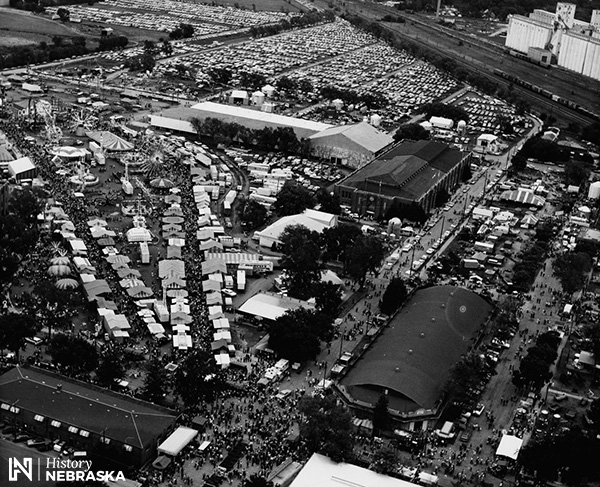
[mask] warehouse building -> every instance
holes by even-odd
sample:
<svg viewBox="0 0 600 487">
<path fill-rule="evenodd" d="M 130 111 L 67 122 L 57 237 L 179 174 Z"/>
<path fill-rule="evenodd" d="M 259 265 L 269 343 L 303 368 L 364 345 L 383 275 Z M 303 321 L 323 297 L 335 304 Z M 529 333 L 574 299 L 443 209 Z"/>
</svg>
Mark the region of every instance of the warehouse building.
<svg viewBox="0 0 600 487">
<path fill-rule="evenodd" d="M 357 124 L 347 125 L 329 128 L 313 135 L 309 138 L 312 154 L 316 157 L 356 169 L 363 166 L 392 144 L 394 140 L 391 136 L 378 130 L 367 122 L 362 122 Z"/>
<path fill-rule="evenodd" d="M 27 433 L 52 440 L 65 441 L 65 447 L 71 447 L 79 451 L 86 451 L 88 457 L 105 459 L 125 468 L 131 467 L 139 468 L 155 458 L 158 445 L 175 429 L 176 413 L 168 409 L 113 392 L 54 373 L 34 368 L 15 367 L 0 377 L 0 421 L 23 429 Z"/>
<path fill-rule="evenodd" d="M 402 428 L 410 430 L 425 430 L 432 427 L 443 410 L 443 389 L 452 366 L 478 342 L 482 327 L 490 317 L 494 306 L 471 290 L 454 286 L 434 286 L 416 291 L 366 350 L 341 378 L 336 388 L 343 400 L 361 417 L 370 417 L 373 408 L 383 393 L 387 395 L 391 416 Z"/>
<path fill-rule="evenodd" d="M 335 186 L 335 192 L 339 195 L 341 204 L 349 206 L 352 211 L 361 215 L 382 218 L 392 209 L 417 204 L 428 214 L 434 206 L 436 197 L 439 191 L 444 189 L 450 193 L 459 183 L 465 167 L 470 166 L 472 156 L 470 152 L 461 152 L 442 143 L 424 140 L 416 142 L 405 141 L 354 172 Z"/>
</svg>

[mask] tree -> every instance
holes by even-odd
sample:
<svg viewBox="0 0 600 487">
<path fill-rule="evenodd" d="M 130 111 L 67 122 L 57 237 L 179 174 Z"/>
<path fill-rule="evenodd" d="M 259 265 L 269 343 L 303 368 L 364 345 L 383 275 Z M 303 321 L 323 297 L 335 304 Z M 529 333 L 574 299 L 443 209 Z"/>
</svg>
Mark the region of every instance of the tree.
<svg viewBox="0 0 600 487">
<path fill-rule="evenodd" d="M 312 287 L 315 283 L 320 281 L 322 265 L 321 262 L 321 252 L 318 234 L 301 225 L 288 225 L 280 236 L 282 257 L 281 260 L 281 266 L 284 270 L 286 274 L 285 280 L 289 294 L 300 299 L 308 299 L 311 293 Z"/>
<path fill-rule="evenodd" d="M 184 38 L 189 38 L 193 37 L 194 33 L 194 28 L 191 24 L 185 23 L 180 23 L 179 27 L 181 31 L 183 39 Z"/>
<path fill-rule="evenodd" d="M 585 276 L 590 271 L 592 263 L 592 259 L 587 253 L 581 252 L 570 252 L 560 255 L 555 258 L 553 262 L 554 271 L 561 283 L 563 290 L 568 293 L 573 293 L 582 288 L 585 282 Z"/>
<path fill-rule="evenodd" d="M 168 391 L 168 386 L 167 382 L 168 378 L 167 372 L 159 359 L 154 357 L 146 364 L 146 375 L 142 391 L 144 397 L 153 402 L 158 402 L 162 400 Z"/>
<path fill-rule="evenodd" d="M 330 228 L 326 228 L 321 235 L 321 240 L 324 247 L 323 258 L 326 261 L 334 261 L 345 262 L 346 258 L 346 251 L 362 234 L 361 230 L 357 226 L 342 223 Z"/>
<path fill-rule="evenodd" d="M 444 205 L 449 201 L 450 197 L 450 195 L 446 189 L 442 187 L 443 188 L 440 188 L 436 195 L 435 204 L 438 208 Z"/>
<path fill-rule="evenodd" d="M 285 216 L 289 215 L 302 213 L 305 209 L 314 207 L 315 203 L 315 200 L 312 194 L 304 187 L 293 182 L 287 181 L 280 191 L 273 205 L 273 209 L 281 216 Z"/>
<path fill-rule="evenodd" d="M 309 451 L 321 453 L 327 456 L 336 462 L 347 461 L 352 458 L 353 440 L 351 435 L 352 425 L 352 417 L 346 408 L 337 404 L 334 396 L 319 397 L 305 396 L 299 402 L 298 408 L 303 417 L 300 427 L 300 433 Z"/>
<path fill-rule="evenodd" d="M 374 236 L 367 235 L 363 235 L 357 238 L 353 245 L 346 251 L 346 259 L 345 268 L 350 277 L 362 287 L 364 284 L 368 272 L 375 272 L 380 266 L 384 256 L 384 250 L 383 245 L 380 239 Z"/>
<path fill-rule="evenodd" d="M 43 206 L 42 200 L 30 189 L 25 189 L 12 192 L 8 207 L 8 212 L 14 215 L 27 225 L 31 225 L 35 223 L 38 215 L 41 211 Z"/>
<path fill-rule="evenodd" d="M 70 16 L 70 11 L 67 9 L 63 7 L 59 7 L 57 11 L 57 15 L 58 15 L 61 21 L 65 22 L 69 20 Z"/>
<path fill-rule="evenodd" d="M 518 153 L 513 156 L 513 157 L 511 161 L 511 167 L 515 172 L 519 172 L 525 170 L 527 166 L 527 160 L 524 156 L 519 153 Z"/>
<path fill-rule="evenodd" d="M 461 180 L 462 182 L 466 182 L 470 180 L 472 176 L 472 173 L 470 164 L 466 164 L 461 175 Z"/>
<path fill-rule="evenodd" d="M 38 299 L 40 305 L 36 306 L 36 313 L 40 320 L 42 325 L 48 327 L 48 338 L 52 339 L 52 331 L 56 329 L 66 329 L 70 326 L 69 318 L 74 313 L 73 309 L 78 303 L 78 295 L 65 290 L 58 289 L 52 281 L 46 279 L 36 283 L 33 292 Z"/>
<path fill-rule="evenodd" d="M 162 51 L 165 56 L 171 56 L 173 52 L 173 48 L 170 42 L 166 39 L 162 41 L 161 49 Z"/>
<path fill-rule="evenodd" d="M 460 404 L 471 400 L 471 391 L 478 386 L 485 377 L 489 369 L 485 363 L 483 357 L 473 353 L 470 353 L 462 358 L 450 368 L 450 375 L 444 387 L 444 394 L 449 401 L 453 401 Z"/>
<path fill-rule="evenodd" d="M 321 313 L 329 317 L 333 318 L 337 317 L 338 313 L 339 313 L 342 301 L 342 292 L 340 286 L 331 282 L 318 282 L 313 285 L 312 295 L 315 299 L 316 309 Z"/>
<path fill-rule="evenodd" d="M 369 469 L 382 474 L 389 475 L 395 472 L 398 464 L 398 458 L 397 451 L 391 446 L 384 445 L 377 449 L 373 454 L 372 461 Z"/>
<path fill-rule="evenodd" d="M 110 387 L 114 385 L 115 381 L 122 379 L 125 374 L 125 368 L 123 362 L 123 356 L 120 350 L 116 347 L 111 347 L 101 356 L 98 367 L 96 369 L 96 375 L 100 384 L 106 387 Z"/>
<path fill-rule="evenodd" d="M 418 111 L 420 113 L 425 113 L 428 119 L 433 116 L 448 118 L 453 120 L 456 122 L 463 120 L 468 123 L 469 119 L 469 115 L 462 107 L 438 102 L 423 104 Z"/>
<path fill-rule="evenodd" d="M 388 407 L 389 403 L 388 398 L 386 394 L 382 394 L 377 401 L 373 410 L 373 425 L 374 433 L 386 431 L 390 428 L 390 419 Z"/>
<path fill-rule="evenodd" d="M 88 373 L 94 370 L 98 365 L 98 354 L 94 345 L 89 343 L 84 339 L 80 337 L 61 333 L 54 336 L 51 340 L 49 346 L 48 351 L 52 358 L 53 362 L 61 366 L 75 374 Z"/>
<path fill-rule="evenodd" d="M 182 399 L 187 407 L 197 406 L 202 400 L 211 400 L 215 397 L 215 393 L 224 385 L 221 376 L 211 355 L 202 349 L 194 349 L 179 366 L 175 373 L 175 390 Z"/>
<path fill-rule="evenodd" d="M 320 351 L 320 340 L 330 341 L 333 335 L 332 319 L 317 311 L 304 308 L 299 308 L 294 310 L 289 310 L 275 321 L 269 329 L 269 347 L 285 358 L 293 362 L 302 362 L 314 359 Z"/>
<path fill-rule="evenodd" d="M 593 422 L 593 426 L 596 430 L 600 429 L 600 399 L 596 399 L 591 404 L 587 415 L 589 419 Z"/>
<path fill-rule="evenodd" d="M 564 172 L 565 176 L 565 183 L 569 185 L 573 185 L 578 186 L 589 179 L 589 176 L 593 165 L 583 161 L 570 161 L 565 164 Z"/>
<path fill-rule="evenodd" d="M 323 188 L 318 191 L 316 195 L 317 201 L 320 205 L 320 211 L 332 214 L 339 215 L 341 214 L 341 209 L 339 197 L 337 194 L 333 194 Z"/>
<path fill-rule="evenodd" d="M 418 203 L 414 202 L 407 206 L 402 206 L 400 210 L 398 215 L 401 219 L 406 220 L 413 222 L 423 224 L 427 219 L 427 215 L 421 206 Z"/>
<path fill-rule="evenodd" d="M 397 142 L 404 140 L 411 140 L 415 141 L 422 140 L 427 140 L 431 137 L 429 133 L 422 125 L 415 123 L 409 123 L 401 125 L 394 134 L 394 141 Z"/>
<path fill-rule="evenodd" d="M 20 350 L 26 343 L 25 338 L 31 338 L 39 331 L 39 327 L 36 322 L 34 317 L 26 314 L 12 313 L 0 315 L 0 350 L 7 349 L 15 353 L 15 356 L 18 362 L 20 355 Z"/>
<path fill-rule="evenodd" d="M 265 478 L 255 473 L 251 475 L 243 485 L 246 487 L 273 487 L 273 482 L 269 481 Z"/>
<path fill-rule="evenodd" d="M 250 230 L 254 230 L 264 225 L 267 218 L 267 209 L 262 205 L 254 200 L 247 200 L 244 204 L 239 207 L 240 218 L 243 224 Z"/>
<path fill-rule="evenodd" d="M 383 314 L 391 315 L 407 300 L 408 292 L 405 284 L 402 278 L 393 278 L 389 283 L 380 301 L 380 309 Z"/>
</svg>

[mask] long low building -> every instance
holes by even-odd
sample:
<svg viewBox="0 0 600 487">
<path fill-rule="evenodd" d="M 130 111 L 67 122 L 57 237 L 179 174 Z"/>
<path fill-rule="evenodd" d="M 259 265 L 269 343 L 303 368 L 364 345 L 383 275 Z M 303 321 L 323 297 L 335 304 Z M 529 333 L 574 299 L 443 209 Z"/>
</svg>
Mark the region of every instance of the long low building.
<svg viewBox="0 0 600 487">
<path fill-rule="evenodd" d="M 417 142 L 404 142 L 354 172 L 335 186 L 335 192 L 339 195 L 341 204 L 350 206 L 353 212 L 378 218 L 385 217 L 390 210 L 417 204 L 427 213 L 434 207 L 437 194 L 443 189 L 451 192 L 461 180 L 465 167 L 470 166 L 472 157 L 471 152 L 461 152 L 442 143 L 422 140 Z"/>
<path fill-rule="evenodd" d="M 493 306 L 478 294 L 463 288 L 452 286 L 435 286 L 416 291 L 370 346 L 341 379 L 337 387 L 343 398 L 350 406 L 368 415 L 382 394 L 387 394 L 390 411 L 394 419 L 410 430 L 428 429 L 441 414 L 443 388 L 449 376 L 449 371 L 462 355 L 469 351 L 481 328 L 491 314 Z"/>
<path fill-rule="evenodd" d="M 289 310 L 293 310 L 304 307 L 312 310 L 315 306 L 306 301 L 270 293 L 258 293 L 247 300 L 237 311 L 240 315 L 255 319 L 261 322 L 269 323 L 273 322 L 278 318 L 283 315 Z"/>
<path fill-rule="evenodd" d="M 274 128 L 281 127 L 291 127 L 298 138 L 306 138 L 333 126 L 329 124 L 265 112 L 255 109 L 241 107 L 237 105 L 231 105 L 212 102 L 202 102 L 187 108 L 180 108 L 170 109 L 151 117 L 151 124 L 157 127 L 191 133 L 196 133 L 190 122 L 194 117 L 202 120 L 213 118 L 229 123 L 237 123 L 251 129 L 262 129 L 266 127 Z"/>
<path fill-rule="evenodd" d="M 0 420 L 7 424 L 19 426 L 29 433 L 53 440 L 65 441 L 67 446 L 86 452 L 92 460 L 96 457 L 110 460 L 125 469 L 131 467 L 140 468 L 156 456 L 157 447 L 173 430 L 177 416 L 174 411 L 119 394 L 54 373 L 34 368 L 17 367 L 0 376 Z"/>
</svg>

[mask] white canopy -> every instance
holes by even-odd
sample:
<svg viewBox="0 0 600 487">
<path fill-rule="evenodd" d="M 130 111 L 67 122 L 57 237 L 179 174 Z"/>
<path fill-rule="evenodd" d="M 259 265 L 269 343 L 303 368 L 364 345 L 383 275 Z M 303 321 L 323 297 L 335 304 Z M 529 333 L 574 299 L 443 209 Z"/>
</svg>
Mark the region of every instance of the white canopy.
<svg viewBox="0 0 600 487">
<path fill-rule="evenodd" d="M 512 435 L 505 434 L 502 438 L 498 447 L 496 451 L 496 455 L 506 457 L 511 459 L 516 460 L 523 443 L 522 439 Z"/>
<path fill-rule="evenodd" d="M 199 431 L 189 428 L 181 426 L 176 430 L 162 443 L 158 447 L 158 452 L 161 453 L 172 456 L 176 456 L 195 438 Z"/>
</svg>

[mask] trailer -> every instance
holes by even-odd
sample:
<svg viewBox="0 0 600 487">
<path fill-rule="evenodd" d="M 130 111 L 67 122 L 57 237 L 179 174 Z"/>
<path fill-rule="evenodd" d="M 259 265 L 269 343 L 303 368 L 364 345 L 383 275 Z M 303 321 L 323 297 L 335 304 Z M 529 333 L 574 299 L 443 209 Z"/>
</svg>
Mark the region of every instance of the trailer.
<svg viewBox="0 0 600 487">
<path fill-rule="evenodd" d="M 140 248 L 141 260 L 142 264 L 149 264 L 150 262 L 150 255 L 149 248 L 147 242 L 140 242 Z"/>
<path fill-rule="evenodd" d="M 238 269 L 236 278 L 237 284 L 237 290 L 242 292 L 245 291 L 246 283 L 246 272 L 243 270 L 239 270 Z"/>
</svg>

